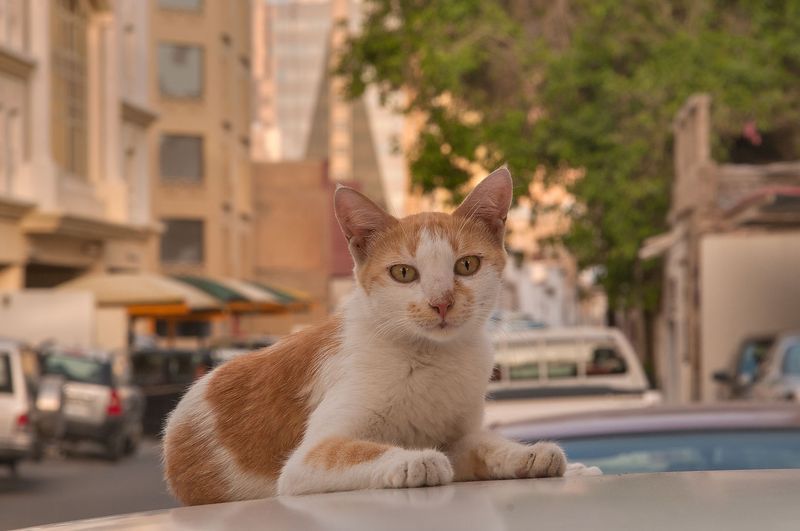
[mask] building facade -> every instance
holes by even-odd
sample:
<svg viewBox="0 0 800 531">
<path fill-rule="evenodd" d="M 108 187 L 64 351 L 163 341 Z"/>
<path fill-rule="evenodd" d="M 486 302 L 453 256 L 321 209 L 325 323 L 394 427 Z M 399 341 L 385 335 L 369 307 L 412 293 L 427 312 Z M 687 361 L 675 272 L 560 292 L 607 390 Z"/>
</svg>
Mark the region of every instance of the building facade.
<svg viewBox="0 0 800 531">
<path fill-rule="evenodd" d="M 253 91 L 251 68 L 251 0 L 212 1 L 208 0 L 150 0 L 150 96 L 157 104 L 160 116 L 149 146 L 153 153 L 151 193 L 154 216 L 164 227 L 159 242 L 150 250 L 160 270 L 167 274 L 194 274 L 222 277 L 250 278 L 253 272 L 252 231 L 253 220 L 250 154 L 251 95 Z"/>
<path fill-rule="evenodd" d="M 334 311 L 352 289 L 354 263 L 335 215 L 333 199 L 337 185 L 342 184 L 359 189 L 359 182 L 336 183 L 329 177 L 327 164 L 319 161 L 285 161 L 281 162 L 254 164 L 255 239 L 255 281 L 304 292 L 312 301 L 310 312 L 261 317 L 247 323 L 253 331 L 274 334 L 288 333 L 299 327 L 319 321 Z"/>
<path fill-rule="evenodd" d="M 137 271 L 149 268 L 147 248 L 155 238 L 156 228 L 151 222 L 148 172 L 151 157 L 148 140 L 156 116 L 147 92 L 149 20 L 136 10 L 137 0 L 0 0 L 0 242 L 0 289 L 50 287 L 90 271 Z M 136 83 L 124 83 L 123 79 L 136 79 Z"/>
</svg>

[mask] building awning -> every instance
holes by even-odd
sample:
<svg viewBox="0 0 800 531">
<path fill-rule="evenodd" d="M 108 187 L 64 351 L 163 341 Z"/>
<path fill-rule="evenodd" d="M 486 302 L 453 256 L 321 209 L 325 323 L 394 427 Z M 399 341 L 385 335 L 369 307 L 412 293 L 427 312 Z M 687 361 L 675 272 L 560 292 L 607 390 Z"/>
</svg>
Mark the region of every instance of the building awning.
<svg viewBox="0 0 800 531">
<path fill-rule="evenodd" d="M 286 304 L 273 294 L 250 284 L 248 282 L 231 278 L 222 278 L 219 282 L 240 293 L 252 302 L 260 305 L 264 310 L 269 311 L 284 312 L 288 309 Z"/>
<path fill-rule="evenodd" d="M 639 259 L 646 260 L 660 256 L 664 254 L 675 244 L 679 237 L 679 231 L 673 229 L 669 232 L 654 236 L 646 239 L 643 244 L 638 253 Z"/>
<path fill-rule="evenodd" d="M 286 305 L 281 303 L 276 299 L 270 297 L 265 293 L 250 287 L 247 283 L 232 279 L 214 279 L 207 277 L 183 275 L 173 277 L 177 280 L 200 290 L 221 302 L 227 311 L 234 313 L 281 313 L 289 310 Z"/>
<path fill-rule="evenodd" d="M 284 304 L 289 306 L 292 310 L 299 311 L 304 311 L 308 309 L 312 302 L 312 297 L 308 294 L 301 291 L 283 287 L 277 287 L 260 282 L 248 281 L 248 284 L 271 294 L 278 300 Z"/>
<path fill-rule="evenodd" d="M 218 312 L 223 308 L 219 301 L 201 291 L 167 277 L 146 273 L 107 273 L 105 274 L 88 274 L 60 285 L 55 289 L 87 291 L 91 292 L 99 306 L 125 306 L 130 316 L 148 316 L 153 317 L 189 315 L 193 312 Z"/>
</svg>

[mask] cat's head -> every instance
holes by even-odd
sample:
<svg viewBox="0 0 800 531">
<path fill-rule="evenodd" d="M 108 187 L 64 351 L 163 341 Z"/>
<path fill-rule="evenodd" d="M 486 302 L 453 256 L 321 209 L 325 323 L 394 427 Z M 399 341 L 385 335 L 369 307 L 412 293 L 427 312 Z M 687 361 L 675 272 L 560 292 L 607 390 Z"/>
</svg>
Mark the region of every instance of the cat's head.
<svg viewBox="0 0 800 531">
<path fill-rule="evenodd" d="M 457 336 L 463 331 L 483 327 L 496 302 L 506 257 L 503 243 L 506 217 L 512 198 L 512 181 L 508 169 L 500 168 L 484 179 L 452 214 L 424 213 L 398 219 L 389 215 L 362 194 L 350 188 L 340 187 L 335 193 L 335 212 L 355 262 L 355 277 L 364 292 L 371 311 L 391 330 L 441 341 Z"/>
</svg>

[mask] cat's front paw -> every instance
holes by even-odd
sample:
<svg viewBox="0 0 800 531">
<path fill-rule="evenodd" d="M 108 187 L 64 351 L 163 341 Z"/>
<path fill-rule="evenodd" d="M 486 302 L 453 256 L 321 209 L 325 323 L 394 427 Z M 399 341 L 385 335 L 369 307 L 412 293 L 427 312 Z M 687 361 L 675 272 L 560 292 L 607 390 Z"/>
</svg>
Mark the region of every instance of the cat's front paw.
<svg viewBox="0 0 800 531">
<path fill-rule="evenodd" d="M 540 442 L 530 446 L 519 446 L 508 454 L 506 459 L 505 468 L 518 478 L 532 478 L 559 477 L 563 476 L 567 466 L 566 456 L 561 448 L 557 444 L 546 442 Z"/>
<path fill-rule="evenodd" d="M 454 473 L 450 461 L 443 453 L 433 450 L 422 450 L 420 451 L 404 451 L 400 453 L 386 464 L 386 468 L 383 474 L 383 487 L 396 488 L 430 486 L 446 484 L 452 482 Z"/>
</svg>

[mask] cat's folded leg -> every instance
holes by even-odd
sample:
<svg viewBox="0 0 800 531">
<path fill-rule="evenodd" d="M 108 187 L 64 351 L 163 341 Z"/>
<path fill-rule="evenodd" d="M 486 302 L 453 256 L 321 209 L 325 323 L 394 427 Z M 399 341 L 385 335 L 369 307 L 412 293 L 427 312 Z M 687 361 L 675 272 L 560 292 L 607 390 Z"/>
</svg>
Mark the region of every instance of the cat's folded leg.
<svg viewBox="0 0 800 531">
<path fill-rule="evenodd" d="M 440 485 L 453 481 L 453 469 L 447 456 L 435 450 L 412 450 L 346 437 L 329 437 L 316 441 L 305 441 L 292 455 L 283 468 L 278 481 L 278 495 L 285 495 L 378 488 L 396 488 Z"/>
<path fill-rule="evenodd" d="M 448 452 L 454 467 L 456 481 L 545 477 L 562 477 L 567 467 L 565 454 L 557 444 L 546 442 L 540 442 L 530 446 L 510 441 L 497 434 L 486 431 L 478 431 L 464 437 L 451 446 Z"/>
</svg>

